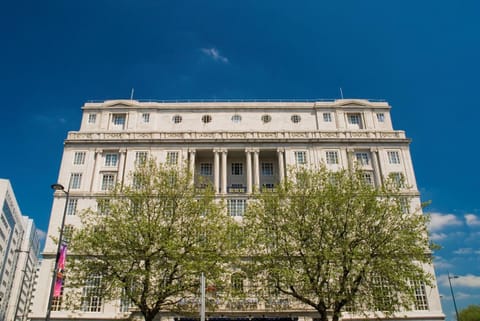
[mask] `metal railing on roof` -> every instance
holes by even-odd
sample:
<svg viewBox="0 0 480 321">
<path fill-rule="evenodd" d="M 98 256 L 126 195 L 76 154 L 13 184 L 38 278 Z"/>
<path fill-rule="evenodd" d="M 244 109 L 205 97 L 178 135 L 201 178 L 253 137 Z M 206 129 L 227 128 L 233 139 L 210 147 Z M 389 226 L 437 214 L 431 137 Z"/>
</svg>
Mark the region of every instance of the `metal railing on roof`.
<svg viewBox="0 0 480 321">
<path fill-rule="evenodd" d="M 107 101 L 118 100 L 130 100 L 140 102 L 165 103 L 186 103 L 209 102 L 301 102 L 333 102 L 341 98 L 334 99 L 328 98 L 318 98 L 314 99 L 310 98 L 301 98 L 273 99 L 269 98 L 265 99 L 222 99 L 218 98 L 204 99 L 168 99 L 164 100 L 154 99 L 129 99 L 127 98 L 123 99 L 119 98 L 117 99 L 95 100 L 88 100 L 87 103 L 102 103 Z M 370 102 L 385 102 L 385 99 L 376 99 L 354 98 L 344 98 L 343 100 L 357 99 L 366 100 Z"/>
</svg>

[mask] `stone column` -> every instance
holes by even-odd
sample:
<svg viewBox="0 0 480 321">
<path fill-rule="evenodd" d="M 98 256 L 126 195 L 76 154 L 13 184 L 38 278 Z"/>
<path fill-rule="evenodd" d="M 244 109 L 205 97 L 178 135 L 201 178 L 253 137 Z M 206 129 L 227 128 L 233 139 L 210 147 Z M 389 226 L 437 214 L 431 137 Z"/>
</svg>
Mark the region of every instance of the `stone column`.
<svg viewBox="0 0 480 321">
<path fill-rule="evenodd" d="M 253 154 L 254 158 L 253 163 L 253 176 L 254 186 L 256 190 L 259 190 L 260 182 L 260 177 L 259 158 L 259 151 L 260 150 L 257 149 L 253 150 Z"/>
<path fill-rule="evenodd" d="M 279 181 L 282 182 L 285 178 L 285 174 L 284 167 L 285 169 L 284 158 L 284 149 L 277 149 L 278 163 L 278 169 Z"/>
<path fill-rule="evenodd" d="M 246 166 L 247 184 L 247 192 L 248 194 L 252 193 L 252 167 L 251 152 L 250 148 L 245 150 L 246 154 Z"/>
<path fill-rule="evenodd" d="M 372 158 L 372 166 L 373 168 L 376 185 L 377 186 L 381 186 L 382 184 L 382 178 L 381 171 L 379 163 L 378 153 L 378 149 L 376 148 L 371 148 L 370 150 Z"/>
<path fill-rule="evenodd" d="M 214 187 L 215 193 L 218 193 L 219 191 L 219 150 L 215 149 L 213 150 L 214 154 Z"/>
<path fill-rule="evenodd" d="M 119 162 L 118 175 L 118 179 L 117 181 L 121 183 L 122 187 L 123 188 L 125 176 L 126 162 L 126 152 L 127 152 L 125 148 L 123 148 L 119 150 Z"/>
<path fill-rule="evenodd" d="M 195 161 L 196 151 L 195 149 L 191 149 L 190 151 L 189 149 L 189 169 L 191 177 L 191 182 L 192 186 L 194 184 L 195 176 Z"/>
<path fill-rule="evenodd" d="M 348 168 L 351 170 L 355 169 L 354 168 L 354 149 L 348 147 L 346 153 L 347 151 Z"/>
<path fill-rule="evenodd" d="M 221 164 L 222 169 L 222 173 L 221 178 L 222 176 L 221 184 L 221 188 L 222 194 L 226 194 L 227 192 L 227 151 L 228 150 L 224 149 L 220 152 L 222 152 L 222 166 Z"/>
</svg>

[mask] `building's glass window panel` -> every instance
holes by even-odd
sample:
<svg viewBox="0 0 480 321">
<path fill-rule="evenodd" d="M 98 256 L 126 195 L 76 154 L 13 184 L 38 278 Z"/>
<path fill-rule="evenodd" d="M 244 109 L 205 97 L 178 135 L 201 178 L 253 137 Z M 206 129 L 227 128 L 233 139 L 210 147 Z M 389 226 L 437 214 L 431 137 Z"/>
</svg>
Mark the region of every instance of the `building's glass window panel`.
<svg viewBox="0 0 480 321">
<path fill-rule="evenodd" d="M 231 284 L 232 292 L 239 294 L 244 292 L 244 284 L 245 278 L 242 274 L 238 273 L 234 273 L 231 277 Z"/>
<path fill-rule="evenodd" d="M 307 163 L 306 152 L 304 151 L 296 151 L 294 152 L 295 160 L 296 164 L 299 165 L 303 165 Z"/>
<path fill-rule="evenodd" d="M 120 299 L 120 308 L 119 306 L 120 312 L 129 312 L 129 310 L 132 306 L 133 308 L 133 303 L 131 299 L 127 296 L 124 289 L 122 289 L 122 295 Z"/>
<path fill-rule="evenodd" d="M 65 282 L 65 274 L 64 277 L 62 285 L 60 291 L 60 295 L 56 297 L 52 297 L 51 306 L 51 310 L 54 311 L 60 311 L 62 310 L 62 306 L 64 294 Z"/>
<path fill-rule="evenodd" d="M 118 154 L 114 153 L 109 153 L 105 155 L 105 166 L 109 167 L 113 167 L 117 166 L 118 160 Z"/>
<path fill-rule="evenodd" d="M 103 191 L 107 191 L 112 190 L 115 184 L 115 179 L 116 175 L 112 173 L 102 174 L 102 181 L 101 190 Z"/>
<path fill-rule="evenodd" d="M 369 165 L 369 157 L 368 153 L 364 152 L 359 152 L 355 154 L 357 162 L 360 165 Z"/>
<path fill-rule="evenodd" d="M 242 193 L 246 192 L 246 188 L 243 184 L 239 183 L 234 183 L 228 188 L 228 192 L 233 193 Z"/>
<path fill-rule="evenodd" d="M 176 124 L 181 123 L 182 121 L 182 116 L 178 115 L 174 115 L 172 118 L 172 122 Z"/>
<path fill-rule="evenodd" d="M 426 289 L 424 282 L 414 281 L 412 285 L 413 285 L 415 298 L 415 310 L 429 310 L 428 303 Z"/>
<path fill-rule="evenodd" d="M 102 215 L 109 215 L 110 211 L 110 200 L 105 198 L 106 199 L 99 199 L 97 202 L 97 206 L 98 212 Z"/>
<path fill-rule="evenodd" d="M 93 276 L 86 280 L 85 286 L 84 286 L 82 291 L 81 306 L 81 310 L 84 312 L 101 312 L 103 300 L 101 293 L 101 280 L 102 280 L 101 276 L 97 275 L 98 276 Z"/>
<path fill-rule="evenodd" d="M 349 124 L 354 125 L 361 126 L 361 115 L 356 113 L 354 114 L 347 114 L 347 119 Z"/>
<path fill-rule="evenodd" d="M 331 122 L 332 120 L 331 113 L 323 113 L 323 118 L 324 122 Z"/>
<path fill-rule="evenodd" d="M 228 206 L 228 214 L 231 216 L 238 216 L 240 217 L 244 215 L 246 207 L 246 200 L 244 199 L 229 199 L 227 204 Z"/>
<path fill-rule="evenodd" d="M 92 124 L 96 122 L 97 115 L 95 114 L 89 114 L 88 121 L 88 123 Z"/>
<path fill-rule="evenodd" d="M 6 219 L 4 214 L 3 214 L 0 216 L 1 218 L 2 223 L 6 230 L 10 229 L 9 228 L 9 225 L 7 221 L 7 219 Z"/>
<path fill-rule="evenodd" d="M 78 200 L 79 199 L 72 199 L 72 198 L 68 200 L 67 207 L 67 215 L 76 215 Z"/>
<path fill-rule="evenodd" d="M 338 152 L 336 151 L 326 151 L 326 160 L 327 164 L 337 164 L 339 163 L 338 156 Z"/>
<path fill-rule="evenodd" d="M 76 165 L 83 165 L 85 162 L 86 152 L 75 152 L 74 157 L 73 164 Z"/>
<path fill-rule="evenodd" d="M 378 122 L 383 122 L 385 121 L 385 117 L 384 113 L 378 113 L 376 114 Z"/>
<path fill-rule="evenodd" d="M 364 171 L 363 173 L 362 171 L 362 178 L 366 185 L 367 184 L 373 186 L 374 186 L 374 184 L 373 173 L 368 171 Z"/>
<path fill-rule="evenodd" d="M 212 176 L 212 163 L 200 163 L 200 175 L 203 176 Z"/>
<path fill-rule="evenodd" d="M 175 165 L 178 164 L 178 159 L 179 153 L 177 152 L 167 152 L 167 156 L 166 160 L 167 164 L 171 165 Z"/>
<path fill-rule="evenodd" d="M 138 151 L 140 152 L 136 152 L 135 157 L 135 163 L 136 165 L 140 165 L 145 163 L 147 158 L 147 152 L 145 151 Z"/>
<path fill-rule="evenodd" d="M 271 116 L 267 114 L 263 115 L 261 117 L 262 122 L 265 123 L 269 123 L 271 120 Z"/>
<path fill-rule="evenodd" d="M 126 114 L 113 114 L 112 117 L 112 124 L 115 126 L 113 127 L 119 129 L 123 129 L 125 128 L 126 118 Z"/>
<path fill-rule="evenodd" d="M 233 115 L 231 119 L 233 123 L 240 123 L 242 118 L 240 115 L 236 114 L 234 115 Z"/>
<path fill-rule="evenodd" d="M 393 182 L 397 187 L 401 188 L 405 187 L 405 178 L 402 172 L 393 172 L 389 175 Z"/>
<path fill-rule="evenodd" d="M 80 189 L 81 185 L 82 175 L 82 173 L 71 173 L 70 181 L 69 184 L 69 188 L 72 189 Z"/>
<path fill-rule="evenodd" d="M 399 199 L 401 211 L 405 214 L 409 214 L 410 212 L 410 201 L 407 197 L 403 197 Z"/>
<path fill-rule="evenodd" d="M 243 175 L 243 163 L 232 163 L 231 166 L 231 174 L 235 176 L 239 176 Z"/>
<path fill-rule="evenodd" d="M 262 184 L 262 191 L 273 191 L 274 189 L 275 188 L 273 183 L 264 183 L 266 184 Z"/>
<path fill-rule="evenodd" d="M 400 164 L 400 160 L 399 153 L 398 151 L 389 151 L 387 152 L 388 156 L 388 159 L 390 164 Z"/>
<path fill-rule="evenodd" d="M 296 114 L 291 116 L 291 121 L 294 123 L 299 123 L 301 121 L 301 117 L 298 115 Z"/>
<path fill-rule="evenodd" d="M 261 172 L 262 176 L 273 176 L 273 163 L 269 162 L 262 162 L 261 165 Z"/>
<path fill-rule="evenodd" d="M 392 303 L 392 298 L 393 292 L 390 286 L 386 282 L 383 278 L 379 277 L 375 277 L 372 281 L 373 285 L 373 293 L 375 302 L 376 310 L 380 311 L 384 311 L 388 310 Z"/>
<path fill-rule="evenodd" d="M 202 122 L 205 123 L 210 123 L 212 121 L 212 117 L 209 115 L 203 115 L 202 118 Z"/>
<path fill-rule="evenodd" d="M 150 114 L 148 113 L 143 113 L 142 115 L 142 119 L 144 123 L 149 123 L 150 121 Z"/>
</svg>

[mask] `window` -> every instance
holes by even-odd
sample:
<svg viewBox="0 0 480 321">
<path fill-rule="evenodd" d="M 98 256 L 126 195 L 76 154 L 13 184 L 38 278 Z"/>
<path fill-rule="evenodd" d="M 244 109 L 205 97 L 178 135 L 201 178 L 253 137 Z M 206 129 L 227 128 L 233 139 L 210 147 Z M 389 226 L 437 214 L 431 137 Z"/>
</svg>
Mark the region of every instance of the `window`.
<svg viewBox="0 0 480 321">
<path fill-rule="evenodd" d="M 374 186 L 374 182 L 372 173 L 366 171 L 362 173 L 362 178 L 365 184 L 369 185 Z"/>
<path fill-rule="evenodd" d="M 78 200 L 76 199 L 69 199 L 67 206 L 67 215 L 76 215 L 77 206 Z"/>
<path fill-rule="evenodd" d="M 330 122 L 332 121 L 331 114 L 332 113 L 323 113 L 323 118 L 324 122 Z"/>
<path fill-rule="evenodd" d="M 228 192 L 233 193 L 242 193 L 246 192 L 246 187 L 242 186 L 244 185 L 240 183 L 232 183 L 230 187 L 228 188 Z"/>
<path fill-rule="evenodd" d="M 378 113 L 376 114 L 378 122 L 383 122 L 385 121 L 385 117 L 384 113 Z"/>
<path fill-rule="evenodd" d="M 148 113 L 143 113 L 142 115 L 142 119 L 144 123 L 149 123 L 150 119 L 150 114 Z"/>
<path fill-rule="evenodd" d="M 383 311 L 388 310 L 392 303 L 392 296 L 393 294 L 391 288 L 383 278 L 379 277 L 374 277 L 372 281 L 373 285 L 373 292 L 376 308 L 379 311 Z"/>
<path fill-rule="evenodd" d="M 327 164 L 337 164 L 339 163 L 338 159 L 338 155 L 337 151 L 327 151 L 326 154 L 326 160 Z"/>
<path fill-rule="evenodd" d="M 99 214 L 104 215 L 108 215 L 110 212 L 110 200 L 105 198 L 106 199 L 99 199 L 97 202 L 97 207 Z"/>
<path fill-rule="evenodd" d="M 102 174 L 102 181 L 101 190 L 103 191 L 107 191 L 112 190 L 115 184 L 115 174 L 112 173 Z"/>
<path fill-rule="evenodd" d="M 291 116 L 291 121 L 294 123 L 299 123 L 301 121 L 301 117 L 298 115 L 296 114 Z"/>
<path fill-rule="evenodd" d="M 425 285 L 423 282 L 415 281 L 414 281 L 412 285 L 413 285 L 415 298 L 415 310 L 428 310 L 428 304 Z"/>
<path fill-rule="evenodd" d="M 347 116 L 348 122 L 349 124 L 356 125 L 361 125 L 361 115 L 359 114 L 348 114 Z"/>
<path fill-rule="evenodd" d="M 232 292 L 239 294 L 244 292 L 244 276 L 239 273 L 233 273 L 231 277 L 231 284 Z"/>
<path fill-rule="evenodd" d="M 295 160 L 297 165 L 302 165 L 306 164 L 307 160 L 306 159 L 306 152 L 304 151 L 296 151 L 295 153 L 294 151 Z"/>
<path fill-rule="evenodd" d="M 177 124 L 181 122 L 182 122 L 182 117 L 179 115 L 174 115 L 172 118 L 173 123 Z M 202 120 L 203 122 L 203 117 Z"/>
<path fill-rule="evenodd" d="M 81 304 L 81 310 L 84 312 L 101 312 L 102 303 L 101 288 L 101 283 L 102 277 L 99 275 L 89 277 L 86 281 L 82 291 Z"/>
<path fill-rule="evenodd" d="M 262 176 L 273 176 L 273 163 L 267 162 L 262 162 L 261 165 L 261 170 Z"/>
<path fill-rule="evenodd" d="M 72 173 L 70 178 L 69 187 L 71 189 L 80 189 L 82 177 L 82 173 Z"/>
<path fill-rule="evenodd" d="M 266 184 L 262 184 L 262 190 L 265 191 L 273 191 L 274 189 L 275 188 L 273 183 L 264 183 Z"/>
<path fill-rule="evenodd" d="M 109 153 L 105 155 L 105 166 L 109 167 L 113 167 L 117 166 L 118 160 L 118 154 L 110 153 Z"/>
<path fill-rule="evenodd" d="M 400 207 L 403 214 L 409 214 L 410 212 L 410 202 L 408 198 L 404 197 L 403 197 L 399 199 Z"/>
<path fill-rule="evenodd" d="M 61 311 L 62 309 L 62 304 L 64 291 L 65 281 L 65 275 L 64 277 L 61 288 L 60 289 L 60 295 L 52 297 L 51 306 L 51 310 L 54 311 Z"/>
<path fill-rule="evenodd" d="M 356 156 L 357 163 L 360 165 L 369 165 L 369 158 L 368 153 L 364 152 L 359 152 L 355 154 Z"/>
<path fill-rule="evenodd" d="M 239 176 L 243 175 L 243 163 L 232 163 L 231 166 L 231 174 L 235 176 Z"/>
<path fill-rule="evenodd" d="M 140 165 L 145 163 L 147 158 L 147 152 L 143 151 L 139 151 L 141 152 L 136 152 L 135 157 L 135 163 L 136 165 Z"/>
<path fill-rule="evenodd" d="M 389 175 L 392 180 L 392 181 L 397 187 L 401 188 L 405 186 L 405 179 L 403 173 L 397 172 L 393 172 Z"/>
<path fill-rule="evenodd" d="M 86 152 L 75 152 L 74 157 L 73 164 L 76 165 L 83 165 L 85 161 Z"/>
<path fill-rule="evenodd" d="M 203 115 L 202 118 L 202 122 L 205 123 L 210 123 L 212 119 L 213 118 L 209 115 Z"/>
<path fill-rule="evenodd" d="M 228 214 L 231 216 L 243 216 L 245 211 L 246 204 L 246 200 L 244 199 L 229 199 L 228 202 Z"/>
<path fill-rule="evenodd" d="M 9 225 L 6 219 L 4 214 L 2 214 L 1 215 L 0 214 L 1 220 L 6 230 L 10 229 L 9 228 Z"/>
<path fill-rule="evenodd" d="M 178 164 L 178 152 L 167 152 L 167 156 L 166 160 L 167 164 L 171 165 L 175 165 Z"/>
<path fill-rule="evenodd" d="M 398 151 L 388 151 L 387 153 L 388 155 L 389 163 L 392 164 L 400 164 L 400 159 Z"/>
<path fill-rule="evenodd" d="M 96 116 L 98 115 L 94 114 L 89 114 L 88 121 L 88 123 L 92 124 L 96 122 Z"/>
<path fill-rule="evenodd" d="M 269 123 L 271 120 L 271 116 L 267 114 L 263 115 L 261 117 L 262 122 L 265 123 Z"/>
<path fill-rule="evenodd" d="M 212 163 L 200 163 L 200 175 L 203 176 L 212 176 Z"/>
<path fill-rule="evenodd" d="M 112 122 L 114 126 L 114 128 L 120 129 L 124 129 L 126 120 L 126 114 L 113 114 L 112 117 Z"/>
<path fill-rule="evenodd" d="M 231 119 L 233 123 L 240 123 L 242 118 L 241 117 L 240 115 L 236 114 L 234 115 L 233 115 Z"/>
</svg>

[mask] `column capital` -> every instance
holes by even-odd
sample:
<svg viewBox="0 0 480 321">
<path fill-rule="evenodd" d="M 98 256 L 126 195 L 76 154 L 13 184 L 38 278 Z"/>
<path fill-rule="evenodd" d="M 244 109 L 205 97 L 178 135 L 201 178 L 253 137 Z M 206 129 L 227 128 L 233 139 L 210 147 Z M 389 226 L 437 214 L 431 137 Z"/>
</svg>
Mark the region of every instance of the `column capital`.
<svg viewBox="0 0 480 321">
<path fill-rule="evenodd" d="M 123 153 L 122 154 L 127 152 L 127 149 L 125 148 L 120 148 L 119 151 L 119 153 Z"/>
<path fill-rule="evenodd" d="M 245 151 L 246 152 L 254 153 L 255 152 L 259 152 L 260 149 L 259 148 L 249 147 L 250 148 L 246 148 Z"/>
<path fill-rule="evenodd" d="M 346 149 L 347 153 L 352 153 L 356 150 L 355 149 L 350 147 Z"/>
<path fill-rule="evenodd" d="M 377 147 L 373 147 L 369 149 L 371 150 L 369 151 L 374 152 L 378 152 L 379 151 Z"/>
<path fill-rule="evenodd" d="M 285 148 L 277 148 L 276 152 L 277 150 L 277 153 L 281 153 L 285 152 Z"/>
<path fill-rule="evenodd" d="M 196 153 L 196 149 L 189 148 L 188 151 L 188 152 L 193 154 Z"/>
</svg>

